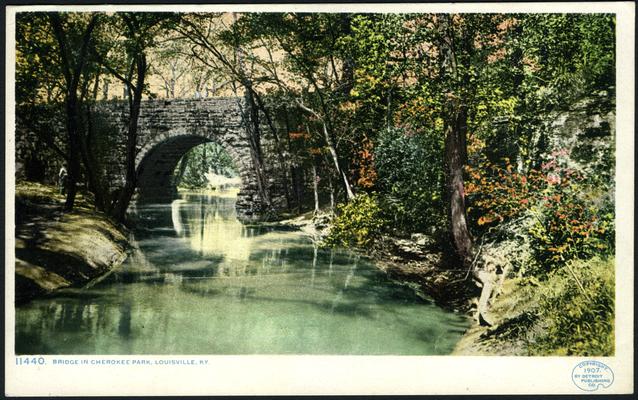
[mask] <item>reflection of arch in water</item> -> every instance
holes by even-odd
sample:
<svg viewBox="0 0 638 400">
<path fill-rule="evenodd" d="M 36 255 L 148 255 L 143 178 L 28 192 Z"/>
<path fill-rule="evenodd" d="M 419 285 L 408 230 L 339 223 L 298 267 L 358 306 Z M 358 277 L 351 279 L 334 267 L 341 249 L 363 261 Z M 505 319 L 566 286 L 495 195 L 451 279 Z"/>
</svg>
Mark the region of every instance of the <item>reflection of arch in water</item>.
<svg viewBox="0 0 638 400">
<path fill-rule="evenodd" d="M 181 237 L 188 243 L 190 248 L 204 256 L 217 255 L 223 256 L 222 266 L 245 266 L 250 258 L 252 242 L 250 228 L 245 226 L 237 219 L 234 206 L 235 200 L 231 197 L 203 196 L 189 197 L 189 201 L 183 200 L 173 201 L 171 205 L 171 215 L 174 229 L 177 235 Z M 193 201 L 198 197 L 200 201 Z"/>
<path fill-rule="evenodd" d="M 206 258 L 216 256 L 222 259 L 218 264 L 217 275 L 224 276 L 241 276 L 246 274 L 261 273 L 263 269 L 272 267 L 284 271 L 289 258 L 288 253 L 300 249 L 307 249 L 308 243 L 295 231 L 274 231 L 269 228 L 244 225 L 237 219 L 233 198 L 210 195 L 183 195 L 185 199 L 172 202 L 170 214 L 174 231 L 190 249 Z M 313 262 L 312 256 L 308 261 Z"/>
</svg>

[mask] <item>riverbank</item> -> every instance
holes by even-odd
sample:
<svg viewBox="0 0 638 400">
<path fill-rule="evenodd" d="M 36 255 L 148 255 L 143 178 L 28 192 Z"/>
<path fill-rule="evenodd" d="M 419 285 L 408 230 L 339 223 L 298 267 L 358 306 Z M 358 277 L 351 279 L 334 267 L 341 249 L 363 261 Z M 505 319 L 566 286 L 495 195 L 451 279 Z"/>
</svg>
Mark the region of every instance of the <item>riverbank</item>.
<svg viewBox="0 0 638 400">
<path fill-rule="evenodd" d="M 529 279 L 515 277 L 505 280 L 499 295 L 493 299 L 486 315 L 492 326 L 473 326 L 457 344 L 453 354 L 462 355 L 567 356 L 612 356 L 615 351 L 614 327 L 615 323 L 615 258 L 607 256 L 597 257 L 570 261 L 563 269 L 558 269 L 543 279 Z"/>
<path fill-rule="evenodd" d="M 16 227 L 15 234 L 15 252 L 16 256 L 15 269 L 15 301 L 21 303 L 69 287 L 83 287 L 98 279 L 124 261 L 128 244 L 125 233 L 108 220 L 104 215 L 95 211 L 90 199 L 78 193 L 74 210 L 69 213 L 62 213 L 64 198 L 54 187 L 30 182 L 21 182 L 16 185 L 15 202 Z"/>
<path fill-rule="evenodd" d="M 452 354 L 470 356 L 484 355 L 489 356 L 526 356 L 531 355 L 529 346 L 534 332 L 535 316 L 533 312 L 538 306 L 537 301 L 528 288 L 524 287 L 518 279 L 506 279 L 499 294 L 492 302 L 487 314 L 490 321 L 491 326 L 482 326 L 476 323 L 466 332 L 456 346 Z"/>
<path fill-rule="evenodd" d="M 477 356 L 475 355 L 521 356 L 530 355 L 533 348 L 532 342 L 543 334 L 543 327 L 548 325 L 550 321 L 538 319 L 538 290 L 548 290 L 544 285 L 533 287 L 515 278 L 505 279 L 497 294 L 492 299 L 486 316 L 489 320 L 490 326 L 481 326 L 475 318 L 477 302 L 481 291 L 473 282 L 466 270 L 460 270 L 446 264 L 446 260 L 435 239 L 426 235 L 416 234 L 408 238 L 400 238 L 384 236 L 376 240 L 370 248 L 353 250 L 369 258 L 394 281 L 412 288 L 419 296 L 430 299 L 442 308 L 461 313 L 474 319 L 474 324 L 468 329 L 454 348 L 453 355 Z M 316 242 L 321 242 L 328 232 L 330 215 L 308 213 L 301 216 L 281 221 L 277 224 L 295 227 L 308 235 Z"/>
<path fill-rule="evenodd" d="M 455 269 L 447 263 L 443 253 L 438 247 L 436 242 L 432 237 L 421 234 L 416 234 L 408 238 L 398 238 L 385 235 L 375 241 L 373 246 L 369 248 L 352 250 L 371 259 L 391 279 L 397 282 L 410 287 L 421 297 L 431 300 L 444 309 L 463 313 L 472 316 L 475 311 L 475 304 L 474 299 L 480 295 L 480 289 L 473 283 L 466 270 Z M 279 221 L 274 224 L 293 227 L 305 233 L 314 241 L 320 243 L 327 234 L 330 221 L 330 215 L 326 213 L 321 213 L 315 216 L 311 211 L 300 216 Z"/>
</svg>

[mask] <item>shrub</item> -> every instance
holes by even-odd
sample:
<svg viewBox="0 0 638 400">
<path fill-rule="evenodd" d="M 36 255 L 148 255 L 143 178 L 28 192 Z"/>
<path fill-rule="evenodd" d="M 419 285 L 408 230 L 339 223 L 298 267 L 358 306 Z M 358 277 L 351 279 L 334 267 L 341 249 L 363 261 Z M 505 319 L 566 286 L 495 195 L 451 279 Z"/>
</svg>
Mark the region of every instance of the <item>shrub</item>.
<svg viewBox="0 0 638 400">
<path fill-rule="evenodd" d="M 441 158 L 442 152 L 442 145 L 441 138 L 434 135 L 429 135 L 425 132 L 413 132 L 403 129 L 387 129 L 380 134 L 375 149 L 375 165 L 377 172 L 377 183 L 380 190 L 380 200 L 383 205 L 387 218 L 393 222 L 394 227 L 407 232 L 422 231 L 429 226 L 441 226 L 445 223 L 444 209 L 441 197 L 443 174 Z"/>
<path fill-rule="evenodd" d="M 550 279 L 537 291 L 540 301 L 538 312 L 544 329 L 535 339 L 530 348 L 531 354 L 554 355 L 609 356 L 614 355 L 614 300 L 615 296 L 614 273 L 614 259 L 593 258 L 587 261 L 579 260 L 568 264 L 568 268 L 553 272 Z"/>
<path fill-rule="evenodd" d="M 380 233 L 386 222 L 382 216 L 382 211 L 378 203 L 378 198 L 375 194 L 359 193 L 355 198 L 346 204 L 342 204 L 337 207 L 337 217 L 332 221 L 328 236 L 324 240 L 324 244 L 328 246 L 341 246 L 345 247 L 356 246 L 362 247 L 370 244 Z"/>
<path fill-rule="evenodd" d="M 614 248 L 613 201 L 607 188 L 602 188 L 592 183 L 578 171 L 570 167 L 568 153 L 558 150 L 537 170 L 533 169 L 524 174 L 515 172 L 508 159 L 504 159 L 504 166 L 498 166 L 487 161 L 481 161 L 478 168 L 467 168 L 469 180 L 466 190 L 470 200 L 470 221 L 475 221 L 474 230 L 480 233 L 518 218 L 527 219 L 526 223 L 517 224 L 522 228 L 529 241 L 533 256 L 525 269 L 528 274 L 542 276 L 574 259 L 586 259 L 598 255 L 612 255 Z"/>
<path fill-rule="evenodd" d="M 531 242 L 535 255 L 534 263 L 537 267 L 537 274 L 547 273 L 553 265 L 563 265 L 570 260 L 579 259 L 587 259 L 597 255 L 613 253 L 614 241 L 610 234 L 613 230 L 613 213 L 603 211 L 591 204 L 583 193 L 588 192 L 583 185 L 557 186 L 545 190 L 546 195 L 530 211 L 534 218 L 534 222 L 529 231 Z"/>
</svg>

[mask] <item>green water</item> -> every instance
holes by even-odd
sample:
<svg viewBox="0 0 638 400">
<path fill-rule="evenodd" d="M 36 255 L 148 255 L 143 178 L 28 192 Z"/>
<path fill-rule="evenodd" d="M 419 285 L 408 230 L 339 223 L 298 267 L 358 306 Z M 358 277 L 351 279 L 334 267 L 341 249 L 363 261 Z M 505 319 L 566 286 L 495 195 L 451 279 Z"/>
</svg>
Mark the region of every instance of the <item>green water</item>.
<svg viewBox="0 0 638 400">
<path fill-rule="evenodd" d="M 122 267 L 90 289 L 68 290 L 52 298 L 34 301 L 16 309 L 16 353 L 21 354 L 239 354 L 432 355 L 450 353 L 469 323 L 463 316 L 445 311 L 417 297 L 410 289 L 390 281 L 366 260 L 347 252 L 318 249 L 301 232 L 255 226 L 243 226 L 235 217 L 234 198 L 186 195 L 169 205 L 150 205 L 134 210 L 139 222 L 133 234 L 137 248 Z"/>
</svg>

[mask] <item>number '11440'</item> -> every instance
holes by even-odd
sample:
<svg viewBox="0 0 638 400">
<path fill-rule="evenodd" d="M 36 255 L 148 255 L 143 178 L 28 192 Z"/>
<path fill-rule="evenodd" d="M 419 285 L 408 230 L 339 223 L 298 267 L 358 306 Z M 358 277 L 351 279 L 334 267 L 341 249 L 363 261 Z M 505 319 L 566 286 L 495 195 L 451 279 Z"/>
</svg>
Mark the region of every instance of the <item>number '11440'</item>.
<svg viewBox="0 0 638 400">
<path fill-rule="evenodd" d="M 44 365 L 45 361 L 44 357 L 16 357 L 16 365 Z"/>
</svg>

